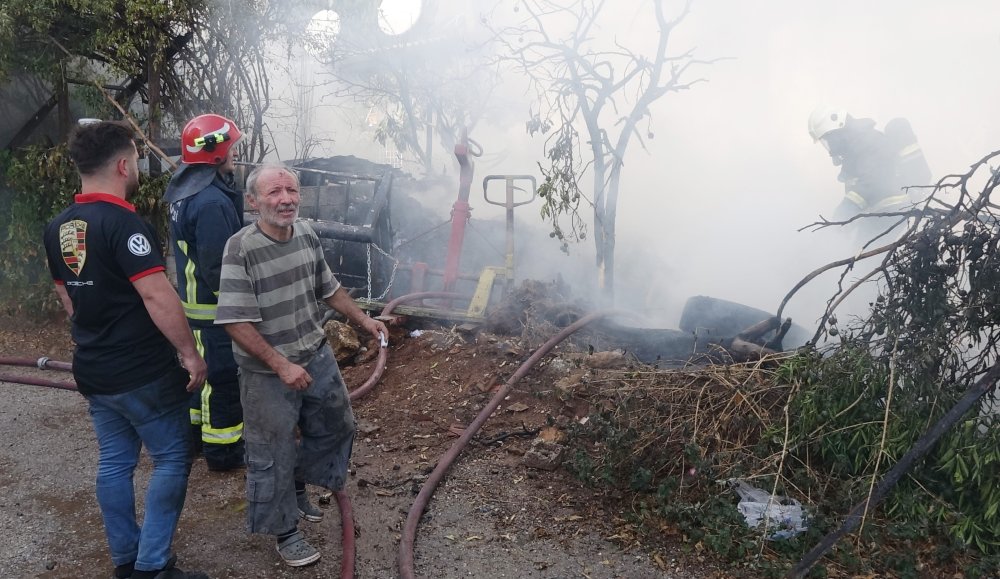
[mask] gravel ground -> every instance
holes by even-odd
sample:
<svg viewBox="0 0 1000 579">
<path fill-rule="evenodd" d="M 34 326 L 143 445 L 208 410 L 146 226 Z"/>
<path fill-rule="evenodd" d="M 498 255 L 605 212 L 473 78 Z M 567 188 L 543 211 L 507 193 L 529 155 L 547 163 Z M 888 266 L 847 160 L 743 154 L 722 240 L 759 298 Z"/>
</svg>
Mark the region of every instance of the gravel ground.
<svg viewBox="0 0 1000 579">
<path fill-rule="evenodd" d="M 610 524 L 596 526 L 586 517 L 577 497 L 551 495 L 552 482 L 526 470 L 502 450 L 461 461 L 435 495 L 417 535 L 416 570 L 419 577 L 534 577 L 543 578 L 584 577 L 703 577 L 667 560 L 663 570 L 643 552 L 626 552 L 603 537 L 611 534 Z M 0 382 L 0 395 L 5 400 L 0 415 L 0 513 L 0 577 L 76 578 L 109 576 L 110 568 L 100 517 L 93 492 L 97 450 L 84 403 L 77 393 Z M 192 470 L 188 498 L 175 543 L 182 568 L 203 570 L 215 578 L 284 577 L 310 578 L 340 575 L 340 519 L 335 505 L 323 505 L 327 516 L 320 524 L 303 523 L 302 528 L 325 556 L 316 566 L 295 570 L 280 565 L 269 538 L 246 535 L 243 525 L 243 474 L 212 474 L 199 459 Z M 395 578 L 399 533 L 422 476 L 401 459 L 402 451 L 384 452 L 385 444 L 360 441 L 356 447 L 350 492 L 358 530 L 356 577 Z M 143 460 L 136 481 L 144 487 L 151 466 Z"/>
</svg>

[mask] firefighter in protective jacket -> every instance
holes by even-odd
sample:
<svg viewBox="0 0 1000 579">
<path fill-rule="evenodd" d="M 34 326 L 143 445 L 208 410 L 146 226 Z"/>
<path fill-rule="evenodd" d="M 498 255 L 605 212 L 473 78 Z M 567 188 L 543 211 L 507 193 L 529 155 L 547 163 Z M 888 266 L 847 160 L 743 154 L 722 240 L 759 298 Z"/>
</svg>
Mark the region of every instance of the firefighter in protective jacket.
<svg viewBox="0 0 1000 579">
<path fill-rule="evenodd" d="M 164 195 L 169 207 L 171 245 L 176 258 L 177 289 L 197 344 L 208 365 L 208 374 L 205 386 L 192 401 L 190 414 L 196 449 L 200 445 L 209 469 L 217 471 L 231 470 L 244 466 L 243 420 L 236 366 L 229 336 L 222 328 L 214 325 L 223 253 L 227 239 L 243 227 L 243 196 L 236 190 L 234 172 L 234 146 L 242 135 L 234 121 L 215 114 L 205 114 L 194 118 L 184 127 L 181 137 L 182 164 L 172 177 Z"/>
<path fill-rule="evenodd" d="M 881 213 L 899 211 L 909 205 L 911 199 L 904 188 L 928 185 L 931 181 L 931 171 L 907 119 L 897 118 L 886 124 L 884 131 L 876 130 L 874 120 L 854 118 L 844 110 L 830 107 L 819 107 L 809 118 L 809 131 L 814 141 L 821 143 L 829 153 L 834 164 L 841 167 L 838 178 L 845 186 L 845 196 L 834 215 L 834 220 L 844 220 L 860 213 Z"/>
</svg>

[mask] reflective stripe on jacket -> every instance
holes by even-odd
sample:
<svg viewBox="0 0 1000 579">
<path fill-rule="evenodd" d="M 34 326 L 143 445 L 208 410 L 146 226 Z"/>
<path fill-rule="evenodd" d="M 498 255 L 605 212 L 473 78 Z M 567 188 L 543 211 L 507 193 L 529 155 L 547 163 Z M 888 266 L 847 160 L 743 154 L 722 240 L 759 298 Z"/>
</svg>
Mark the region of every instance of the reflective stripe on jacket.
<svg viewBox="0 0 1000 579">
<path fill-rule="evenodd" d="M 223 250 L 229 238 L 242 228 L 243 200 L 241 195 L 223 181 L 221 177 L 216 177 L 212 183 L 196 194 L 174 202 L 170 206 L 170 230 L 177 271 L 177 288 L 186 315 L 192 327 L 211 327 L 215 317 Z"/>
<path fill-rule="evenodd" d="M 902 194 L 886 197 L 871 205 L 861 194 L 854 191 L 848 190 L 845 194 L 845 198 L 857 205 L 860 211 L 871 213 L 888 212 L 896 209 L 910 201 L 908 195 Z"/>
</svg>

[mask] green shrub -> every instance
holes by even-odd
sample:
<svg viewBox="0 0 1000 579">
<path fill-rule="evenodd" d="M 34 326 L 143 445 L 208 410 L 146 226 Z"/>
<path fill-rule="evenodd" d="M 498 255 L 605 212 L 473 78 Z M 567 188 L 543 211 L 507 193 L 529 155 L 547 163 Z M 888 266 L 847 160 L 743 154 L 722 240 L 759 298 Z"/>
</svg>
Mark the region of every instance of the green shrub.
<svg viewBox="0 0 1000 579">
<path fill-rule="evenodd" d="M 0 250 L 0 306 L 8 313 L 16 313 L 41 318 L 58 311 L 61 307 L 52 289 L 52 282 L 46 264 L 42 237 L 45 224 L 73 202 L 73 196 L 79 192 L 80 182 L 74 166 L 66 153 L 65 144 L 50 148 L 31 147 L 0 156 L 0 169 L 5 177 L 0 187 L 0 210 L 0 234 L 3 240 Z M 160 200 L 170 176 L 162 175 L 154 179 L 141 174 L 139 192 L 129 201 L 135 205 L 138 213 L 151 221 L 160 235 L 161 242 L 166 240 L 166 212 Z"/>
</svg>

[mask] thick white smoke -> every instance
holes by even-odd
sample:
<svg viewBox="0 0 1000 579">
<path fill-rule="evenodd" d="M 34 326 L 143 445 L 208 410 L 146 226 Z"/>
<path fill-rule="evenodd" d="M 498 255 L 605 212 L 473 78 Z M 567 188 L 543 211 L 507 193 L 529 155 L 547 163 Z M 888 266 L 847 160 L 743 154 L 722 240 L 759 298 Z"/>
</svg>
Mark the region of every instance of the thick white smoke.
<svg viewBox="0 0 1000 579">
<path fill-rule="evenodd" d="M 1000 4 L 990 0 L 960 2 L 843 0 L 835 2 L 700 0 L 672 38 L 674 53 L 693 48 L 700 58 L 733 57 L 692 73 L 707 80 L 686 92 L 668 95 L 653 105 L 647 152 L 634 145 L 626 157 L 618 224 L 618 292 L 627 303 L 644 308 L 666 326 L 675 326 L 688 295 L 710 295 L 773 311 L 791 286 L 814 268 L 852 253 L 854 240 L 840 232 L 800 233 L 797 229 L 831 212 L 844 192 L 827 155 L 808 135 L 805 124 L 812 109 L 823 102 L 843 106 L 855 116 L 873 118 L 880 128 L 893 117 L 907 117 L 920 140 L 936 178 L 959 170 L 1000 145 L 999 79 L 995 73 L 1000 41 L 994 25 L 1000 15 Z M 488 153 L 478 163 L 473 198 L 476 219 L 502 214 L 482 202 L 478 185 L 485 173 L 537 173 L 543 142 L 524 131 L 531 96 L 518 78 L 505 78 L 491 99 L 491 107 L 472 132 Z M 364 103 L 337 102 L 314 92 L 311 127 L 325 139 L 316 154 L 352 154 L 377 159 L 386 152 L 371 141 Z M 608 19 L 593 33 L 625 43 L 637 51 L 652 50 L 653 34 L 650 1 L 609 2 Z M 574 247 L 575 258 L 561 258 L 552 241 L 525 235 L 520 241 L 543 259 L 525 259 L 520 273 L 544 278 L 564 269 L 566 279 L 591 280 L 591 242 Z M 471 39 L 488 32 L 476 27 L 481 13 L 512 20 L 524 15 L 514 11 L 517 1 L 455 3 L 447 13 Z M 836 278 L 826 275 L 792 301 L 786 313 L 806 325 L 813 323 Z M 517 211 L 518 231 L 547 230 L 530 205 Z M 435 164 L 458 174 L 449 152 L 438 150 Z M 292 151 L 294 139 L 278 130 L 275 141 L 279 151 Z M 454 196 L 444 195 L 432 202 L 446 216 Z"/>
</svg>

